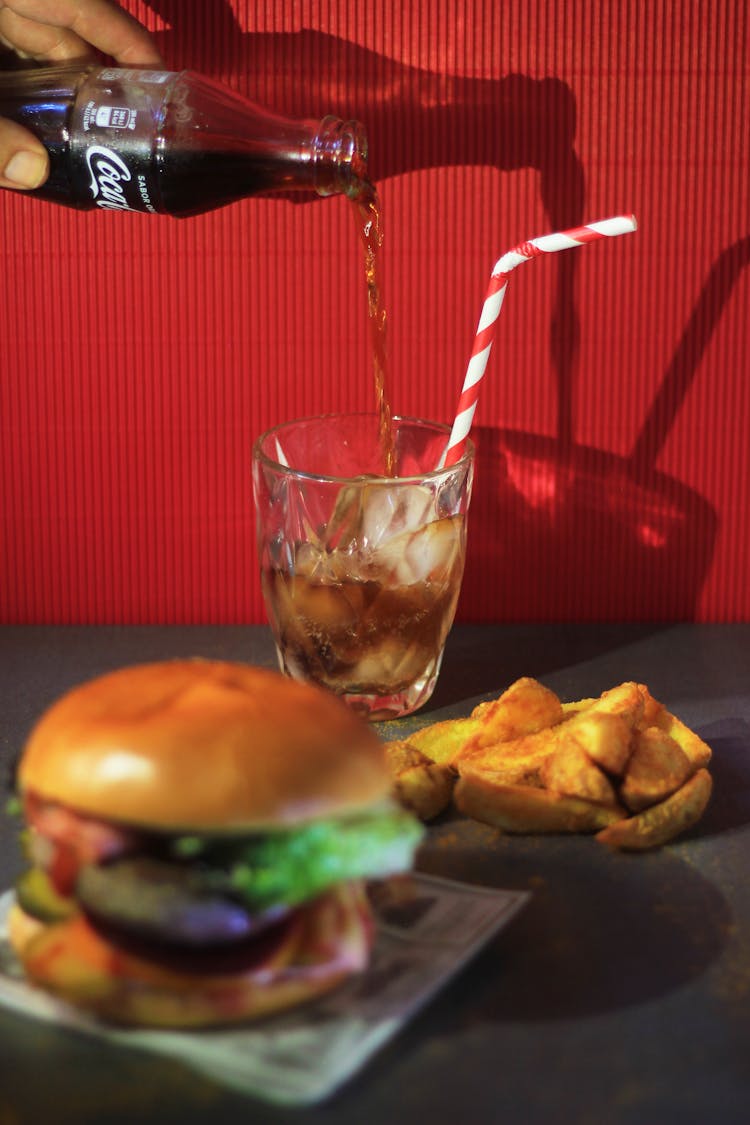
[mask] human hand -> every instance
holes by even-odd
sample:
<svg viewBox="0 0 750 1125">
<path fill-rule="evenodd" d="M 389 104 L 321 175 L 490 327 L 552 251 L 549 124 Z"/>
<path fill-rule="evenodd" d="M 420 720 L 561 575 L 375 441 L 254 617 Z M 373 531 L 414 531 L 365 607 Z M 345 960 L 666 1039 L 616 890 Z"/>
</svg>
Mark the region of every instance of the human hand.
<svg viewBox="0 0 750 1125">
<path fill-rule="evenodd" d="M 20 57 L 38 61 L 60 62 L 92 56 L 96 49 L 124 65 L 163 66 L 163 62 L 149 32 L 113 0 L 0 0 L 0 43 Z M 0 118 L 0 187 L 33 189 L 41 185 L 49 175 L 49 160 L 43 145 L 33 134 L 13 121 Z"/>
</svg>

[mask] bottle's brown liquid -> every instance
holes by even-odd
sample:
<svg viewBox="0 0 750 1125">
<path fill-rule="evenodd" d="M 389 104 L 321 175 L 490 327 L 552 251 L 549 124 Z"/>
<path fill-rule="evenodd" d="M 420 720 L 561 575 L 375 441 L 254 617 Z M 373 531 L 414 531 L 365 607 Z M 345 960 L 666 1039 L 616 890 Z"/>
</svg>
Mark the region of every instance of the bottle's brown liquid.
<svg viewBox="0 0 750 1125">
<path fill-rule="evenodd" d="M 359 196 L 353 199 L 354 214 L 364 253 L 368 317 L 373 358 L 374 380 L 380 444 L 385 476 L 394 476 L 396 472 L 389 387 L 389 372 L 387 348 L 387 315 L 384 301 L 380 253 L 383 241 L 382 212 L 376 189 L 371 183 L 365 182 Z"/>
</svg>

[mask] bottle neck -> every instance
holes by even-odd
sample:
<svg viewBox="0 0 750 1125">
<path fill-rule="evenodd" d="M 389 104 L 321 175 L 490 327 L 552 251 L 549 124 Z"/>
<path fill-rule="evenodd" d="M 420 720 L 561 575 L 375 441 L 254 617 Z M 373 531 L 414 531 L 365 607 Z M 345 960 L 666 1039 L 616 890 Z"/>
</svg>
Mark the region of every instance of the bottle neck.
<svg viewBox="0 0 750 1125">
<path fill-rule="evenodd" d="M 334 116 L 327 116 L 320 123 L 312 143 L 312 160 L 313 186 L 320 196 L 343 193 L 352 198 L 356 198 L 371 189 L 367 165 L 367 139 L 362 125 L 353 120 L 345 121 Z"/>
</svg>

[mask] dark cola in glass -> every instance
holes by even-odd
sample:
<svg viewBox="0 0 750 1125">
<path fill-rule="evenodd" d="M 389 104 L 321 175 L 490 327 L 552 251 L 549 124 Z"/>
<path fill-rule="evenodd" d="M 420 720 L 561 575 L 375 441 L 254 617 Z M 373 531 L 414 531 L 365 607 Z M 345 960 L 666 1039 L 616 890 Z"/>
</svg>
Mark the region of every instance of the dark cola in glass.
<svg viewBox="0 0 750 1125">
<path fill-rule="evenodd" d="M 211 210 L 245 197 L 301 190 L 326 195 L 343 193 L 354 199 L 367 189 L 366 140 L 360 124 L 330 116 L 319 122 L 294 120 L 269 112 L 215 81 L 189 71 L 172 72 L 114 68 L 82 63 L 0 72 L 0 115 L 18 121 L 41 139 L 50 154 L 50 179 L 28 195 L 77 208 L 191 215 Z"/>
</svg>

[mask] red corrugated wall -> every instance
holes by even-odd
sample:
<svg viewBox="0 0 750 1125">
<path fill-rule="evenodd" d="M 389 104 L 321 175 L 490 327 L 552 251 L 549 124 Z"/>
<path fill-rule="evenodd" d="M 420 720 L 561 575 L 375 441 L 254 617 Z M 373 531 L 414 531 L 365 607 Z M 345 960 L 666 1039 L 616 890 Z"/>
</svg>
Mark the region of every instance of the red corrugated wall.
<svg viewBox="0 0 750 1125">
<path fill-rule="evenodd" d="M 385 289 L 390 318 L 393 406 L 398 412 L 452 418 L 490 268 L 498 256 L 523 238 L 628 210 L 638 215 L 639 233 L 527 265 L 512 277 L 475 422 L 480 454 L 471 523 L 468 576 L 459 610 L 462 619 L 749 619 L 750 383 L 748 379 L 750 19 L 745 0 L 568 0 L 561 2 L 299 0 L 281 5 L 258 0 L 131 0 L 125 5 L 155 31 L 170 65 L 203 70 L 277 110 L 299 115 L 354 114 L 365 123 L 385 216 Z M 352 218 L 343 198 L 300 204 L 256 199 L 192 220 L 72 212 L 0 191 L 0 495 L 1 503 L 0 614 L 3 622 L 248 622 L 264 620 L 257 577 L 250 479 L 250 443 L 263 427 L 296 414 L 373 405 L 362 269 Z"/>
</svg>

